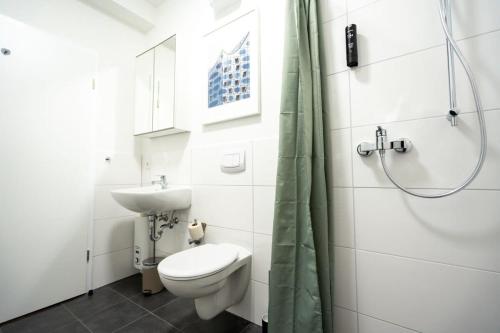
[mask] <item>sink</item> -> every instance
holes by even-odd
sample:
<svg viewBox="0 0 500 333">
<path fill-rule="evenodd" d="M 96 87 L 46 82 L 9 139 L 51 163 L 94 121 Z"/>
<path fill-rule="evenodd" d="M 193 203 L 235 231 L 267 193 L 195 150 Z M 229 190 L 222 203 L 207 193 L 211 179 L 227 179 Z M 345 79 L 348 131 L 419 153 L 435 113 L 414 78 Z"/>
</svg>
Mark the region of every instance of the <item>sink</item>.
<svg viewBox="0 0 500 333">
<path fill-rule="evenodd" d="M 153 185 L 155 186 L 140 187 L 124 189 L 119 189 L 111 191 L 112 197 L 122 206 L 132 211 L 139 213 L 151 214 L 161 212 L 186 209 L 190 207 L 191 203 L 191 188 L 186 186 L 168 186 L 163 190 L 160 185 Z"/>
</svg>

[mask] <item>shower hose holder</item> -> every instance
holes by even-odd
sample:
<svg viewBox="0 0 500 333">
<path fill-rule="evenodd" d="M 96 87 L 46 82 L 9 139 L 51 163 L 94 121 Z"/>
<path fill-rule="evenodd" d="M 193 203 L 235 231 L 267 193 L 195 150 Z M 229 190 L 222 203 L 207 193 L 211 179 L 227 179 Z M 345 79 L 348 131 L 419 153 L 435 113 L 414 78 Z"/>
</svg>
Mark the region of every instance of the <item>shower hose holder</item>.
<svg viewBox="0 0 500 333">
<path fill-rule="evenodd" d="M 412 144 L 410 140 L 405 138 L 401 138 L 397 140 L 391 141 L 387 141 L 387 131 L 380 126 L 377 126 L 376 135 L 376 143 L 364 142 L 360 143 L 357 147 L 357 151 L 359 155 L 365 157 L 370 156 L 373 152 L 377 151 L 394 150 L 399 153 L 405 153 L 412 149 Z"/>
</svg>

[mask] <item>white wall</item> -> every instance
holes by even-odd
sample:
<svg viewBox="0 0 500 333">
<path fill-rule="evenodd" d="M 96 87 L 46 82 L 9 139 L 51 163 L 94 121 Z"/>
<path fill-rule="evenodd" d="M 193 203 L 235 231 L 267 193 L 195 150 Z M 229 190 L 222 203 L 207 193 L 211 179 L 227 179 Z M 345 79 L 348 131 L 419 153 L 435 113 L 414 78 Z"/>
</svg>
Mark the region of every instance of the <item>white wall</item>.
<svg viewBox="0 0 500 333">
<path fill-rule="evenodd" d="M 356 152 L 356 146 L 363 141 L 375 141 L 375 125 L 381 124 L 388 130 L 389 138 L 408 137 L 414 144 L 414 150 L 404 155 L 389 154 L 389 164 L 395 175 L 403 184 L 432 193 L 455 186 L 470 172 L 476 160 L 479 147 L 479 135 L 471 95 L 463 71 L 457 62 L 458 105 L 461 111 L 458 127 L 452 128 L 446 119 L 447 93 L 446 53 L 437 10 L 437 0 L 382 0 L 376 1 L 346 0 L 322 0 L 322 13 L 327 71 L 328 107 L 331 117 L 333 173 L 332 208 L 335 224 L 335 321 L 339 332 L 373 333 L 378 332 L 500 332 L 500 220 L 499 195 L 500 139 L 497 128 L 500 118 L 500 69 L 496 60 L 500 54 L 500 2 L 483 0 L 476 1 L 454 0 L 454 32 L 476 76 L 486 114 L 489 138 L 488 156 L 481 174 L 466 191 L 446 199 L 430 200 L 413 198 L 394 188 L 383 173 L 377 155 L 362 159 Z M 359 68 L 350 69 L 345 66 L 344 26 L 354 22 L 358 27 Z"/>
<path fill-rule="evenodd" d="M 93 251 L 94 263 L 93 277 L 94 283 L 91 287 L 95 288 L 134 273 L 132 266 L 133 225 L 131 214 L 114 203 L 109 194 L 109 190 L 121 186 L 135 186 L 140 184 L 140 149 L 136 149 L 136 144 L 133 134 L 133 120 L 135 56 L 144 48 L 145 36 L 111 18 L 76 0 L 1 0 L 0 5 L 0 13 L 13 18 L 57 37 L 65 39 L 75 44 L 94 51 L 98 57 L 98 74 L 96 80 L 97 104 L 97 119 L 94 148 L 96 165 L 94 221 L 93 225 L 95 242 Z M 111 158 L 111 163 L 103 161 L 107 155 Z"/>
<path fill-rule="evenodd" d="M 187 222 L 196 218 L 209 224 L 205 241 L 215 243 L 230 242 L 244 246 L 253 253 L 252 279 L 245 300 L 230 311 L 260 324 L 260 318 L 267 310 L 268 273 L 270 257 L 277 147 L 278 123 L 281 93 L 282 55 L 284 31 L 284 1 L 244 1 L 236 12 L 242 14 L 253 8 L 260 9 L 261 32 L 261 115 L 203 127 L 201 114 L 206 104 L 203 93 L 207 70 L 199 59 L 202 55 L 202 36 L 217 23 L 208 1 L 191 0 L 187 1 L 169 1 L 158 8 L 157 28 L 148 35 L 151 46 L 177 33 L 176 112 L 189 112 L 192 117 L 192 132 L 143 141 L 143 184 L 150 183 L 152 175 L 166 174 L 170 184 L 190 184 L 193 188 L 192 209 L 181 217 L 181 223 L 172 230 L 167 230 L 158 245 L 159 250 L 172 253 L 188 247 L 186 230 Z M 247 165 L 246 172 L 231 175 L 221 173 L 219 165 L 222 152 L 230 148 L 242 148 L 246 150 Z"/>
</svg>

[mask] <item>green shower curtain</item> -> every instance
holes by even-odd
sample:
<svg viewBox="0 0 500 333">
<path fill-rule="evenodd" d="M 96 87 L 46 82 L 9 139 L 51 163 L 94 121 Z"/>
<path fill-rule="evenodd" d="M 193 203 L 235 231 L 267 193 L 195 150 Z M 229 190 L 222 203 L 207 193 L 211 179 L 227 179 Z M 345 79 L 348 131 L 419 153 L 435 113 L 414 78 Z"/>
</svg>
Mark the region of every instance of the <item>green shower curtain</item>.
<svg viewBox="0 0 500 333">
<path fill-rule="evenodd" d="M 300 333 L 333 332 L 330 247 L 329 246 L 329 228 L 324 129 L 324 118 L 322 104 L 317 13 L 316 0 L 288 0 L 285 43 L 285 53 L 280 120 L 280 132 L 279 155 L 273 235 L 272 256 L 269 290 L 269 333 Z"/>
</svg>

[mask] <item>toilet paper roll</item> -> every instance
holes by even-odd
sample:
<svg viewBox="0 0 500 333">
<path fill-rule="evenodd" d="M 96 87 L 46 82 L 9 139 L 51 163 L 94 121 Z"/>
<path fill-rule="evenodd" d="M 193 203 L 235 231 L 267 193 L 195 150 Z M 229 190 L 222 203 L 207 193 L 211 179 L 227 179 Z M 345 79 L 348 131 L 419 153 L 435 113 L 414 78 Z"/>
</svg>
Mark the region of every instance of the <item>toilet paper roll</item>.
<svg viewBox="0 0 500 333">
<path fill-rule="evenodd" d="M 203 223 L 194 222 L 188 225 L 188 227 L 189 233 L 192 240 L 195 241 L 202 239 L 204 236 L 204 230 L 202 224 Z"/>
</svg>

